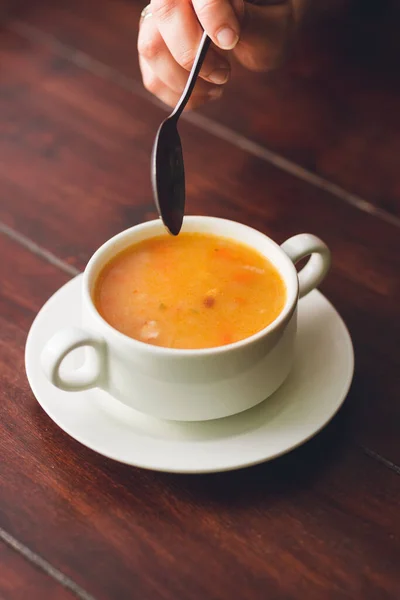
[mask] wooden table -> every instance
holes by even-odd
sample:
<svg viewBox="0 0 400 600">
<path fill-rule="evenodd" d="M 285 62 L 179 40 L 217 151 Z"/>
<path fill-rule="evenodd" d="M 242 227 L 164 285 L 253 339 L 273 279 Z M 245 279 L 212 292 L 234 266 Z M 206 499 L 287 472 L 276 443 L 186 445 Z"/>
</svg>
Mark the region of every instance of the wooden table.
<svg viewBox="0 0 400 600">
<path fill-rule="evenodd" d="M 28 386 L 24 369 L 24 347 L 29 325 L 46 299 L 84 266 L 95 249 L 110 236 L 131 225 L 155 217 L 149 179 L 149 155 L 155 132 L 166 112 L 142 89 L 136 58 L 136 30 L 141 4 L 125 0 L 2 0 L 1 5 L 0 156 L 0 392 L 1 396 L 0 523 L 0 598 L 5 599 L 188 600 L 391 599 L 400 598 L 399 559 L 400 287 L 400 95 L 398 25 L 400 13 L 394 2 L 338 2 L 339 11 L 320 14 L 299 39 L 294 53 L 283 69 L 266 77 L 237 69 L 223 100 L 188 117 L 181 127 L 187 169 L 188 213 L 210 214 L 238 220 L 262 230 L 280 242 L 294 233 L 308 230 L 327 240 L 335 261 L 322 290 L 342 314 L 353 336 L 356 354 L 356 377 L 345 406 L 329 426 L 305 446 L 274 462 L 243 471 L 210 476 L 183 476 L 153 473 L 121 465 L 93 453 L 66 435 L 41 410 Z"/>
</svg>

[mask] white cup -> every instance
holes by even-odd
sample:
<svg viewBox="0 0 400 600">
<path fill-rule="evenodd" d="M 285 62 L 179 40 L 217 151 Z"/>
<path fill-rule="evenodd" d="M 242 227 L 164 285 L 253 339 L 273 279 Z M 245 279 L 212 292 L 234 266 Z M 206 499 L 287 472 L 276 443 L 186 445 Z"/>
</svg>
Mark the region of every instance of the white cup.
<svg viewBox="0 0 400 600">
<path fill-rule="evenodd" d="M 117 235 L 101 246 L 91 258 L 84 272 L 82 285 L 83 301 L 82 328 L 68 328 L 57 332 L 46 344 L 41 355 L 42 367 L 49 380 L 60 389 L 73 392 L 98 387 L 108 392 L 116 399 L 137 410 L 162 419 L 189 421 L 201 421 L 229 416 L 251 408 L 269 397 L 285 380 L 291 370 L 296 332 L 298 299 L 306 295 L 322 281 L 330 267 L 330 252 L 326 245 L 313 235 L 303 234 L 292 237 L 280 246 L 258 231 L 237 222 L 211 217 L 189 216 L 184 219 L 182 231 L 203 233 L 226 237 L 249 245 L 269 259 L 284 279 L 287 290 L 286 305 L 272 324 L 250 337 L 233 344 L 205 349 L 174 349 L 155 346 L 130 338 L 114 329 L 100 316 L 93 303 L 92 296 L 96 280 L 103 266 L 114 256 L 130 245 L 155 236 L 167 234 L 160 220 L 148 222 L 131 228 Z M 83 367 L 64 375 L 60 371 L 61 363 L 68 354 L 79 347 L 87 347 Z M 310 259 L 303 269 L 297 274 L 294 263 L 310 254 Z"/>
</svg>

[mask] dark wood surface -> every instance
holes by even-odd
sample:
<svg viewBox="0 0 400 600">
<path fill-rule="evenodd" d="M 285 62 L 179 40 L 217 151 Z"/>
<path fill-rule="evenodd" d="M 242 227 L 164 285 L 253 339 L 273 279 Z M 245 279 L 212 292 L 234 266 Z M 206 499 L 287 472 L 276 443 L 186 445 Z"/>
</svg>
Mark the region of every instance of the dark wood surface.
<svg viewBox="0 0 400 600">
<path fill-rule="evenodd" d="M 235 473 L 196 477 L 157 474 L 123 466 L 95 454 L 68 437 L 43 413 L 30 391 L 24 372 L 24 344 L 32 319 L 48 297 L 84 266 L 97 246 L 121 229 L 155 216 L 148 173 L 149 155 L 155 131 L 165 113 L 141 88 L 135 53 L 138 3 L 121 0 L 2 2 L 0 101 L 0 526 L 0 598 L 11 598 L 180 599 L 394 599 L 400 596 L 399 562 L 400 554 L 399 484 L 400 307 L 399 139 L 395 54 L 388 11 L 356 20 L 355 3 L 341 2 L 336 14 L 317 16 L 319 34 L 304 36 L 296 59 L 269 77 L 238 71 L 222 102 L 189 117 L 181 127 L 188 176 L 188 212 L 224 216 L 257 227 L 278 241 L 306 229 L 322 237 L 332 247 L 334 266 L 322 290 L 341 312 L 351 332 L 356 350 L 356 375 L 349 397 L 336 419 L 310 443 L 275 462 Z M 345 61 L 334 42 L 346 13 L 350 32 L 354 26 L 362 50 L 366 33 L 376 29 L 376 56 L 358 51 L 365 67 Z M 328 180 L 314 179 L 315 172 Z"/>
<path fill-rule="evenodd" d="M 295 39 L 289 56 L 282 68 L 271 74 L 252 74 L 234 64 L 234 75 L 222 100 L 211 104 L 200 113 L 292 161 L 287 167 L 298 174 L 302 168 L 340 186 L 338 193 L 355 199 L 367 201 L 400 219 L 400 192 L 398 184 L 398 157 L 400 153 L 400 120 L 397 108 L 400 100 L 400 39 L 398 35 L 400 4 L 395 0 L 333 0 L 321 2 L 310 0 L 310 16 Z M 138 91 L 139 71 L 136 53 L 136 29 L 143 3 L 138 0 L 114 0 L 109 2 L 93 0 L 44 0 L 33 3 L 26 0 L 17 0 L 11 5 L 18 21 L 13 23 L 30 37 L 61 42 L 72 60 L 102 71 L 103 76 L 117 79 L 121 83 Z"/>
<path fill-rule="evenodd" d="M 40 598 L 43 600 L 74 600 L 75 594 L 67 589 L 29 561 L 5 544 L 0 543 L 0 597 L 4 600 L 25 600 L 28 598 Z"/>
</svg>

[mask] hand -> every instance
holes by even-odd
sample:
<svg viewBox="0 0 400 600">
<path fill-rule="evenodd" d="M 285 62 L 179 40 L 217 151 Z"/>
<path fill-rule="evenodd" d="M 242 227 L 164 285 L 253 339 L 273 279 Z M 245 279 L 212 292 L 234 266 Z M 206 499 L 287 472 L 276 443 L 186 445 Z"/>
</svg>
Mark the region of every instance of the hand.
<svg viewBox="0 0 400 600">
<path fill-rule="evenodd" d="M 202 34 L 202 28 L 208 33 L 213 42 L 204 61 L 198 80 L 187 107 L 194 108 L 210 100 L 219 98 L 223 91 L 223 86 L 230 78 L 229 50 L 246 67 L 252 70 L 262 71 L 274 68 L 281 58 L 296 15 L 293 5 L 304 0 L 256 0 L 264 5 L 256 5 L 240 0 L 151 0 L 147 15 L 141 19 L 138 41 L 139 62 L 145 87 L 167 105 L 175 106 L 185 86 Z"/>
</svg>

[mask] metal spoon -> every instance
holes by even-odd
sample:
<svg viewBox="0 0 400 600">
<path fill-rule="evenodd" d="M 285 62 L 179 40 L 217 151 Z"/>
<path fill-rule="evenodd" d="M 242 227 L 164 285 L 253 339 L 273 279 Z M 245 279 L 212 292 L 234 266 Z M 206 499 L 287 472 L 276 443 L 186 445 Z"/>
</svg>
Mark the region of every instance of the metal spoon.
<svg viewBox="0 0 400 600">
<path fill-rule="evenodd" d="M 181 142 L 177 127 L 177 123 L 189 99 L 211 41 L 208 35 L 204 32 L 186 85 L 180 100 L 172 113 L 161 125 L 158 131 L 153 148 L 151 174 L 154 197 L 158 212 L 164 224 L 172 235 L 178 235 L 182 226 L 185 204 L 185 180 L 184 165 Z"/>
</svg>

